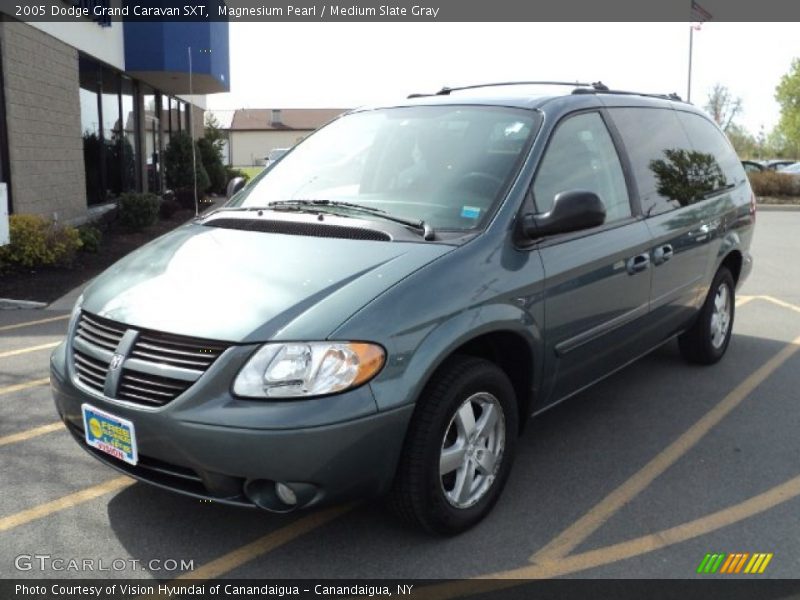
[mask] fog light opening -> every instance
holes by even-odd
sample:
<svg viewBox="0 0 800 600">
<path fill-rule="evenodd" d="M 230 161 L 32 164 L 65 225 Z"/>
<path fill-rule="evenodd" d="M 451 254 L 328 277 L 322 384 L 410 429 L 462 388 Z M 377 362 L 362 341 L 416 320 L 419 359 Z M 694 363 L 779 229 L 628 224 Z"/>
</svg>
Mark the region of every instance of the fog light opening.
<svg viewBox="0 0 800 600">
<path fill-rule="evenodd" d="M 281 482 L 276 482 L 275 487 L 275 491 L 280 501 L 289 506 L 297 506 L 297 497 L 295 491 L 287 485 Z"/>
</svg>

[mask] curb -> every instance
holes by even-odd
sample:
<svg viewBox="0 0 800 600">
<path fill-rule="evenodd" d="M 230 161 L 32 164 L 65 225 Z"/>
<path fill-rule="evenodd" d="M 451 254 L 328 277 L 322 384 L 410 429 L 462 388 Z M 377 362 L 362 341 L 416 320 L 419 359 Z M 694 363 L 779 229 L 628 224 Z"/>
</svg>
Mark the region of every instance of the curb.
<svg viewBox="0 0 800 600">
<path fill-rule="evenodd" d="M 0 310 L 29 309 L 41 309 L 47 306 L 47 303 L 34 301 L 0 298 Z"/>
</svg>

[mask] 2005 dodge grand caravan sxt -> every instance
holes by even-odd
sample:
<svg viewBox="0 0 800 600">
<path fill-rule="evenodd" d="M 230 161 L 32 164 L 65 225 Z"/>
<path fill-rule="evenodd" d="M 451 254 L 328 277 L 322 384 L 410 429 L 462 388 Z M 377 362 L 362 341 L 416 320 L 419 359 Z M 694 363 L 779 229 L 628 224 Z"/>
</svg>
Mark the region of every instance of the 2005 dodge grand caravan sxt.
<svg viewBox="0 0 800 600">
<path fill-rule="evenodd" d="M 396 106 L 355 110 L 320 129 L 217 209 L 133 252 L 96 279 L 75 306 L 66 340 L 51 356 L 51 382 L 58 411 L 76 440 L 96 458 L 138 479 L 188 495 L 281 512 L 387 492 L 399 515 L 434 532 L 455 533 L 474 525 L 493 507 L 509 475 L 517 437 L 528 416 L 572 395 L 676 336 L 686 359 L 707 365 L 721 359 L 731 339 L 735 290 L 752 268 L 749 248 L 755 221 L 754 198 L 742 167 L 724 135 L 702 112 L 674 97 L 615 92 L 600 84 L 531 86 L 506 84 L 456 89 L 412 97 Z"/>
</svg>

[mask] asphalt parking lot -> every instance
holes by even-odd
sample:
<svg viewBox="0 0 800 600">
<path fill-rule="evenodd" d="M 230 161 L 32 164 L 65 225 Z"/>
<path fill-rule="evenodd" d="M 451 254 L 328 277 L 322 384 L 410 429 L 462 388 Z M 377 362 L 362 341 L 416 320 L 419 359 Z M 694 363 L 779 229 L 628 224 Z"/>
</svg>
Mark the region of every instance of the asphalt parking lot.
<svg viewBox="0 0 800 600">
<path fill-rule="evenodd" d="M 400 526 L 377 501 L 283 516 L 210 504 L 178 496 L 123 477 L 83 453 L 57 421 L 47 382 L 49 353 L 64 333 L 67 315 L 62 311 L 0 311 L 0 577 L 92 577 L 92 572 L 16 569 L 16 556 L 46 554 L 52 557 L 136 561 L 101 576 L 171 579 L 184 573 L 191 577 L 288 578 L 462 578 L 492 575 L 503 577 L 662 578 L 718 577 L 695 573 L 706 553 L 772 553 L 764 573 L 747 577 L 793 578 L 800 572 L 800 341 L 800 212 L 760 212 L 757 218 L 754 273 L 739 293 L 733 340 L 725 360 L 712 368 L 690 367 L 680 359 L 675 345 L 666 346 L 582 394 L 532 420 L 522 438 L 510 481 L 494 512 L 476 528 L 457 538 L 434 538 Z M 150 560 L 193 561 L 193 571 L 157 570 Z"/>
</svg>

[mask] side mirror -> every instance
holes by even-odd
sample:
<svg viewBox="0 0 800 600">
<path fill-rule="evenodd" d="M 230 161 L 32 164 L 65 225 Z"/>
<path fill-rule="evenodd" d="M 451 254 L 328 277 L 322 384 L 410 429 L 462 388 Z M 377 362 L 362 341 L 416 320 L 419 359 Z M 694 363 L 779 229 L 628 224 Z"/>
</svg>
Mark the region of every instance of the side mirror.
<svg viewBox="0 0 800 600">
<path fill-rule="evenodd" d="M 243 177 L 235 177 L 229 181 L 226 190 L 226 198 L 229 199 L 238 192 L 244 187 L 246 182 Z"/>
<path fill-rule="evenodd" d="M 526 214 L 523 219 L 523 226 L 525 234 L 532 239 L 545 236 L 591 228 L 601 225 L 605 222 L 606 214 L 605 207 L 597 194 L 584 190 L 572 190 L 558 193 L 555 198 L 551 210 L 543 214 Z"/>
</svg>

